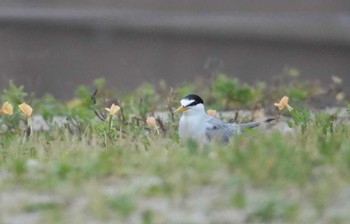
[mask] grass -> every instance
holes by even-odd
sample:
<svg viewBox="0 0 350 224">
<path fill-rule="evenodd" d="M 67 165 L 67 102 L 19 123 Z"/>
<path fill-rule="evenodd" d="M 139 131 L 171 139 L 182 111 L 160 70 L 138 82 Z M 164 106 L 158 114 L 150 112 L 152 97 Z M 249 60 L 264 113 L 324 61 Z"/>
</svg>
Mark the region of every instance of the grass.
<svg viewBox="0 0 350 224">
<path fill-rule="evenodd" d="M 314 117 L 302 110 L 294 112 L 297 119 L 293 124 L 293 132 L 284 134 L 276 130 L 262 131 L 257 129 L 235 137 L 227 145 L 211 144 L 202 147 L 191 141 L 179 141 L 176 130 L 178 115 L 166 123 L 158 122 L 161 135 L 145 124 L 145 118 L 157 109 L 155 100 L 148 95 L 157 94 L 148 84 L 146 90 L 138 89 L 139 94 L 149 96 L 140 100 L 127 96 L 120 104 L 123 110 L 114 121 L 112 128 L 108 129 L 108 122 L 97 120 L 89 102 L 86 89 L 79 87 L 79 97 L 74 101 L 79 106 L 69 107 L 49 97 L 32 101 L 38 111 L 49 121 L 56 115 L 68 116 L 71 121 L 62 126 L 50 125 L 50 131 L 35 131 L 26 141 L 21 131 L 20 113 L 16 110 L 13 117 L 6 117 L 1 121 L 9 128 L 1 133 L 0 142 L 0 223 L 217 223 L 348 223 L 350 219 L 348 199 L 350 195 L 350 153 L 349 124 L 336 121 L 334 115 L 318 112 Z M 224 103 L 224 108 L 242 100 L 240 90 L 252 101 L 247 104 L 253 105 L 263 93 L 249 90 L 249 86 L 244 86 Z M 10 101 L 20 103 L 27 94 L 21 93 L 22 89 L 13 86 L 3 94 L 3 99 L 22 98 Z M 237 79 L 226 85 L 223 77 L 216 85 L 225 92 L 216 95 L 230 94 L 229 85 L 239 86 Z M 102 113 L 104 107 L 97 104 L 93 107 L 97 113 Z M 170 94 L 168 108 L 177 96 Z M 289 88 L 296 96 L 299 90 Z M 135 102 L 129 107 L 125 106 L 125 102 Z M 157 95 L 158 101 L 163 97 Z M 305 93 L 305 85 L 301 91 Z"/>
<path fill-rule="evenodd" d="M 346 199 L 341 197 L 341 192 L 350 190 L 350 150 L 347 126 L 340 125 L 335 128 L 335 134 L 321 136 L 311 128 L 305 134 L 297 133 L 286 136 L 278 132 L 268 133 L 254 132 L 254 137 L 242 135 L 233 139 L 229 145 L 209 145 L 203 148 L 197 146 L 192 142 L 184 143 L 157 136 L 149 136 L 149 147 L 141 147 L 134 143 L 141 140 L 119 139 L 106 147 L 99 143 L 92 144 L 84 140 L 77 140 L 74 136 L 47 142 L 42 134 L 35 134 L 26 144 L 22 144 L 17 140 L 10 142 L 7 147 L 2 149 L 0 167 L 2 174 L 0 188 L 2 194 L 13 194 L 15 198 L 18 192 L 27 192 L 27 199 L 20 199 L 14 208 L 7 208 L 2 200 L 3 207 L 1 217 L 29 213 L 40 214 L 40 221 L 60 220 L 64 222 L 70 220 L 85 223 L 94 220 L 105 222 L 115 220 L 132 223 L 136 220 L 145 223 L 155 223 L 170 222 L 181 223 L 188 218 L 190 223 L 195 223 L 191 218 L 193 212 L 202 209 L 200 216 L 211 218 L 211 211 L 216 212 L 229 211 L 243 217 L 241 221 L 256 222 L 283 222 L 288 223 L 303 222 L 316 223 L 321 221 L 343 223 L 350 221 L 347 213 L 330 212 L 343 203 L 350 206 Z M 181 222 L 172 217 L 171 213 L 181 213 L 185 215 Z M 50 195 L 43 201 L 35 201 L 36 195 Z M 156 199 L 167 206 L 158 209 Z M 197 201 L 203 202 L 196 206 Z M 209 194 L 204 192 L 209 189 Z"/>
</svg>

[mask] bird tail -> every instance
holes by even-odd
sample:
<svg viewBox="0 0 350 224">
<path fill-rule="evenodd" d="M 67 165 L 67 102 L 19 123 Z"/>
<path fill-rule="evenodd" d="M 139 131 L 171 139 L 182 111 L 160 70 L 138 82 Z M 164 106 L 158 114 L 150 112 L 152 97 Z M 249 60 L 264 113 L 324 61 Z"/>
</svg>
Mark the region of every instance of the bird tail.
<svg viewBox="0 0 350 224">
<path fill-rule="evenodd" d="M 262 121 L 257 121 L 245 123 L 239 124 L 240 128 L 242 131 L 249 128 L 250 130 L 250 128 L 254 128 L 260 126 L 270 123 L 272 121 L 276 120 L 276 118 L 269 118 L 267 119 L 266 119 Z"/>
</svg>

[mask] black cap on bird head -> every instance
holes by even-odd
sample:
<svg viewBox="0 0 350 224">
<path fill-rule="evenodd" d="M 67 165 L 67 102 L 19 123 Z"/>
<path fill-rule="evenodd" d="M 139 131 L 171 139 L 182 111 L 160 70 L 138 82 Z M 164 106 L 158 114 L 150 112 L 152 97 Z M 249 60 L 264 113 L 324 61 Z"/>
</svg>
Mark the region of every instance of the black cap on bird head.
<svg viewBox="0 0 350 224">
<path fill-rule="evenodd" d="M 204 104 L 204 103 L 203 99 L 199 96 L 194 94 L 190 94 L 188 95 L 182 99 L 182 101 L 185 100 L 190 103 L 186 104 L 188 105 L 182 105 L 188 107 L 190 106 L 193 106 L 199 104 Z"/>
<path fill-rule="evenodd" d="M 197 95 L 193 94 L 190 94 L 180 100 L 181 106 L 174 111 L 176 112 L 183 112 L 196 105 L 200 104 L 204 104 L 204 102 L 202 98 Z"/>
</svg>

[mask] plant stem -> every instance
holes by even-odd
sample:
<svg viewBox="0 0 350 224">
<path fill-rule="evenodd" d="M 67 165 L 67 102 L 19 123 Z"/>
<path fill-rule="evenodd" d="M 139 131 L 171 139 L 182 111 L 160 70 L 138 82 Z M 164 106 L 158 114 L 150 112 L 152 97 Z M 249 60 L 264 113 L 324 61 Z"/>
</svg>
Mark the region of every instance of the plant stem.
<svg viewBox="0 0 350 224">
<path fill-rule="evenodd" d="M 108 125 L 108 129 L 111 130 L 112 126 L 113 119 L 113 115 L 109 115 Z"/>
</svg>

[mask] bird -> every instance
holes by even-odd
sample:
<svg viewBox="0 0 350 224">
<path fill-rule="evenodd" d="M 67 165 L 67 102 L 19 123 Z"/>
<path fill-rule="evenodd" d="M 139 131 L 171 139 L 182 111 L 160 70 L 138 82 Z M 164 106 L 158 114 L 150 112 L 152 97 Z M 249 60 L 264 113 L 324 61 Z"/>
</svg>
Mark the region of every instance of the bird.
<svg viewBox="0 0 350 224">
<path fill-rule="evenodd" d="M 203 99 L 199 96 L 195 94 L 189 94 L 180 100 L 181 106 L 176 109 L 175 113 L 181 112 L 183 113 L 180 119 L 179 124 L 178 131 L 180 139 L 185 140 L 191 139 L 195 141 L 200 144 L 206 144 L 214 140 L 216 140 L 222 143 L 228 143 L 232 136 L 239 134 L 245 129 L 249 128 L 253 128 L 259 126 L 263 123 L 266 123 L 275 119 L 273 118 L 266 119 L 264 122 L 259 121 L 239 124 L 235 123 L 227 123 L 215 117 L 209 115 L 205 112 L 205 108 Z"/>
</svg>

